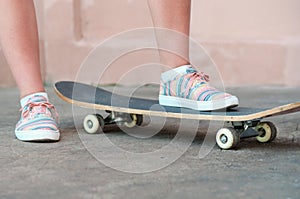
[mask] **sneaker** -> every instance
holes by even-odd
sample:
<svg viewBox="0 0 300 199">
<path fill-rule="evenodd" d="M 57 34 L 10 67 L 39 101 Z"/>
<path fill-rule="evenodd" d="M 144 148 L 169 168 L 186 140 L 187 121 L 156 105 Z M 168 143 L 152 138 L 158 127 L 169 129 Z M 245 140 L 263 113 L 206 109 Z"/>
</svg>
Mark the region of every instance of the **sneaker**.
<svg viewBox="0 0 300 199">
<path fill-rule="evenodd" d="M 18 140 L 25 141 L 58 141 L 60 136 L 57 123 L 54 117 L 58 117 L 55 109 L 53 105 L 49 103 L 47 97 L 39 95 L 33 95 L 25 104 L 21 109 L 21 117 L 19 121 L 16 126 L 15 133 Z"/>
<path fill-rule="evenodd" d="M 187 65 L 166 72 L 162 74 L 161 79 L 160 91 L 159 98 L 159 103 L 164 106 L 169 106 L 189 108 L 191 109 L 203 111 L 209 111 L 216 110 L 238 106 L 239 102 L 237 97 L 227 93 L 220 91 L 213 87 L 208 84 L 209 78 L 208 76 L 202 73 L 198 73 L 195 69 L 188 65 Z"/>
</svg>

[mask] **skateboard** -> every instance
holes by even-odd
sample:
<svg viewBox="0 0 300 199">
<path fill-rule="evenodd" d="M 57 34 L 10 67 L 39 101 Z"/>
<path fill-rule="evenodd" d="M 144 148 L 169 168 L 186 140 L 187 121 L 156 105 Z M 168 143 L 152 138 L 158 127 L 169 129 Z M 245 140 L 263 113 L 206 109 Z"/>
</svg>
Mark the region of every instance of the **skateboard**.
<svg viewBox="0 0 300 199">
<path fill-rule="evenodd" d="M 231 149 L 236 147 L 239 143 L 241 139 L 245 138 L 256 137 L 259 142 L 264 143 L 271 142 L 276 138 L 277 130 L 274 124 L 268 121 L 263 121 L 264 118 L 292 113 L 300 111 L 300 102 L 297 102 L 269 108 L 259 108 L 237 107 L 226 110 L 212 111 L 198 111 L 185 108 L 163 106 L 159 105 L 158 100 L 146 99 L 131 97 L 115 94 L 101 88 L 81 83 L 68 81 L 55 82 L 54 88 L 57 95 L 63 100 L 74 105 L 86 108 L 106 111 L 109 115 L 105 118 L 99 114 L 94 114 L 88 115 L 84 118 L 83 123 L 84 130 L 88 133 L 92 134 L 98 132 L 99 128 L 102 128 L 106 125 L 114 124 L 123 125 L 130 128 L 142 125 L 143 121 L 143 115 L 172 118 L 218 121 L 226 121 L 230 126 L 219 129 L 216 134 L 216 144 L 222 149 Z"/>
</svg>

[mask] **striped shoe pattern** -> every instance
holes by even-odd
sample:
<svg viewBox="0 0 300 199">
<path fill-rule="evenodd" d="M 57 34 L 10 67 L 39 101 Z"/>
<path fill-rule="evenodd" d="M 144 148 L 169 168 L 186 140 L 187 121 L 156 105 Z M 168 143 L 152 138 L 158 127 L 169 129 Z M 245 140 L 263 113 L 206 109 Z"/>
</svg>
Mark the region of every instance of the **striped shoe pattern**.
<svg viewBox="0 0 300 199">
<path fill-rule="evenodd" d="M 197 110 L 208 111 L 231 107 L 237 106 L 239 102 L 238 103 L 238 98 L 232 95 L 225 92 L 220 91 L 213 87 L 208 84 L 209 77 L 203 73 L 198 73 L 193 67 L 188 67 L 185 72 L 176 76 L 170 80 L 166 81 L 161 81 L 160 89 L 160 93 L 159 100 L 161 105 L 170 106 L 182 107 L 189 108 Z"/>
<path fill-rule="evenodd" d="M 18 139 L 22 141 L 55 141 L 59 140 L 60 132 L 59 134 L 58 126 L 56 120 L 58 117 L 54 106 L 50 103 L 48 101 L 45 97 L 36 95 L 29 99 L 25 106 L 21 108 L 21 117 L 19 121 L 16 126 L 15 134 Z"/>
</svg>

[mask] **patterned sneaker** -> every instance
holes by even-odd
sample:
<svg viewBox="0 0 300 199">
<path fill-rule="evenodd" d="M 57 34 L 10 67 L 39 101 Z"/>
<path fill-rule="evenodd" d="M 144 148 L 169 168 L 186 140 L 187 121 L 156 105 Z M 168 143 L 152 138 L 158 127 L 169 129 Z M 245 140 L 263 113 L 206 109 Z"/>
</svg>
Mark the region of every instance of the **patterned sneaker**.
<svg viewBox="0 0 300 199">
<path fill-rule="evenodd" d="M 159 104 L 166 106 L 183 107 L 203 111 L 209 111 L 238 106 L 239 102 L 237 97 L 221 91 L 219 91 L 215 88 L 209 86 L 208 82 L 209 77 L 203 73 L 199 73 L 194 69 L 191 66 L 187 65 L 166 72 L 162 74 L 161 78 L 161 82 L 159 100 Z"/>
<path fill-rule="evenodd" d="M 15 134 L 18 139 L 22 141 L 58 141 L 60 136 L 59 130 L 58 129 L 57 124 L 53 116 L 57 117 L 56 111 L 53 105 L 48 102 L 48 98 L 44 96 L 40 95 L 34 95 L 30 97 L 20 111 L 22 111 L 20 121 L 16 124 Z"/>
</svg>

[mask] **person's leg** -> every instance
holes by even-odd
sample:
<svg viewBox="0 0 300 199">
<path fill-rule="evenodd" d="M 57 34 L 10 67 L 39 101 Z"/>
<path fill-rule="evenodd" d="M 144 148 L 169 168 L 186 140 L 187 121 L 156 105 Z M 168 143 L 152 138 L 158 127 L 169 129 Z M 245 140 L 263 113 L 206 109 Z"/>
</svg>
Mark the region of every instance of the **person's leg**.
<svg viewBox="0 0 300 199">
<path fill-rule="evenodd" d="M 0 0 L 0 40 L 3 51 L 6 57 L 20 92 L 22 111 L 20 119 L 16 126 L 15 133 L 17 138 L 23 141 L 55 141 L 59 140 L 59 132 L 53 111 L 55 109 L 53 105 L 49 103 L 47 94 L 45 92 L 40 70 L 39 49 L 38 31 L 34 4 L 33 0 Z"/>
<path fill-rule="evenodd" d="M 166 50 L 160 50 L 161 65 L 162 64 L 175 69 L 164 72 L 161 77 L 161 82 L 159 100 L 160 105 L 170 106 L 183 107 L 199 110 L 207 111 L 231 107 L 238 106 L 238 98 L 227 93 L 219 91 L 208 84 L 208 76 L 198 72 L 190 65 L 189 56 L 189 42 L 190 26 L 191 0 L 148 0 L 154 26 L 160 30 L 156 30 L 156 38 L 159 50 L 161 48 Z M 166 29 L 162 31 L 160 28 Z"/>
<path fill-rule="evenodd" d="M 151 12 L 153 23 L 156 28 L 163 28 L 167 30 L 161 31 L 155 35 L 157 36 L 158 47 L 169 48 L 164 51 L 160 51 L 161 62 L 165 65 L 174 68 L 180 66 L 189 64 L 189 44 L 190 24 L 190 20 L 191 0 L 148 0 L 148 4 Z M 169 43 L 165 43 L 166 39 L 165 35 L 168 36 Z M 168 34 L 168 30 L 170 30 L 170 34 Z M 160 45 L 164 43 L 166 45 Z"/>
<path fill-rule="evenodd" d="M 37 25 L 33 0 L 0 0 L 0 37 L 3 50 L 16 82 L 20 91 L 21 98 L 30 94 L 38 92 L 43 92 L 44 90 L 40 69 L 39 52 L 39 46 Z"/>
</svg>

